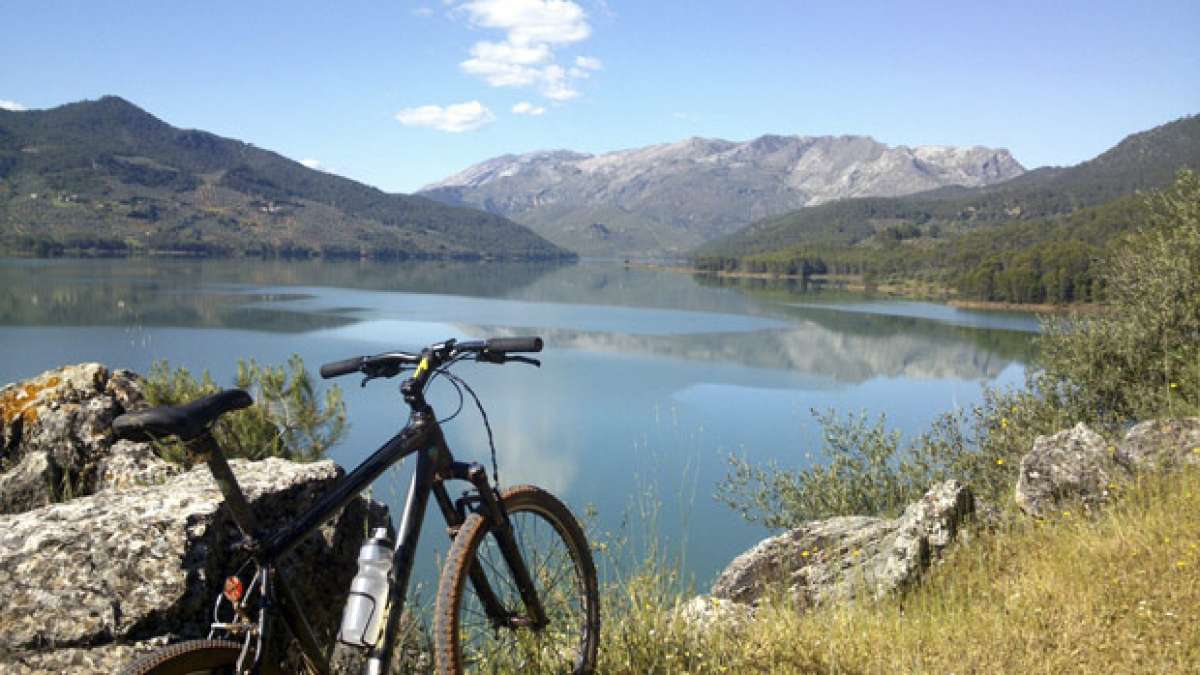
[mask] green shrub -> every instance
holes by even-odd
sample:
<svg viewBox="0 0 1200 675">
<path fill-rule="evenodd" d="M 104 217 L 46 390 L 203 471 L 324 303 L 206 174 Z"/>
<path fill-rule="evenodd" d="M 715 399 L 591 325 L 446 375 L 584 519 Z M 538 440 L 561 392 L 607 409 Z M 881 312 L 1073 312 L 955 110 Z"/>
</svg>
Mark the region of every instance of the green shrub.
<svg viewBox="0 0 1200 675">
<path fill-rule="evenodd" d="M 770 528 L 790 528 L 801 522 L 835 516 L 873 514 L 894 515 L 924 494 L 931 484 L 953 478 L 967 482 L 978 496 L 996 500 L 1011 488 L 1022 449 L 1028 448 L 1036 435 L 1056 429 L 1062 418 L 1026 391 L 987 391 L 977 407 L 939 415 L 927 430 L 904 445 L 899 431 L 889 431 L 885 414 L 872 422 L 865 412 L 841 417 L 834 411 L 813 412 L 824 432 L 819 462 L 803 468 L 789 469 L 772 462 L 760 467 L 736 456 L 729 457 L 730 471 L 718 486 L 716 497 L 751 522 L 760 522 Z"/>
<path fill-rule="evenodd" d="M 319 399 L 301 357 L 293 355 L 286 366 L 263 366 L 254 361 L 239 360 L 233 385 L 250 393 L 255 402 L 248 408 L 223 415 L 214 427 L 213 434 L 228 456 L 259 460 L 270 456 L 306 462 L 318 459 L 345 434 L 346 415 L 340 387 L 333 386 L 326 390 L 323 400 Z M 171 369 L 166 360 L 154 364 L 143 386 L 147 401 L 152 405 L 180 405 L 221 390 L 206 371 L 197 379 L 185 368 Z M 161 444 L 158 451 L 165 459 L 188 464 L 188 455 L 180 443 Z"/>
<path fill-rule="evenodd" d="M 1093 317 L 1072 317 L 1048 323 L 1041 339 L 1043 371 L 1037 381 L 1037 388 L 1046 399 L 1075 418 L 1113 430 L 1130 421 L 1162 415 L 1175 416 L 1196 414 L 1200 407 L 1200 177 L 1189 171 L 1181 171 L 1173 187 L 1146 197 L 1147 221 L 1122 242 L 1106 266 L 1105 277 L 1108 300 L 1103 312 Z"/>
</svg>

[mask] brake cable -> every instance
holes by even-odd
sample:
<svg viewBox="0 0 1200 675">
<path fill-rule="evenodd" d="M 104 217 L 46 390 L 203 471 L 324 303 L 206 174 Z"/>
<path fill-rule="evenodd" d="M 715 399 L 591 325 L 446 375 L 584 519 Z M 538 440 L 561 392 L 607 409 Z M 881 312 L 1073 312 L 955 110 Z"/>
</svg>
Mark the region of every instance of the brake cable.
<svg viewBox="0 0 1200 675">
<path fill-rule="evenodd" d="M 452 379 L 448 378 L 458 395 L 458 404 L 456 409 L 453 413 L 446 417 L 438 420 L 439 425 L 443 425 L 455 419 L 461 412 L 464 406 L 464 396 L 461 387 Z M 459 361 L 464 360 L 464 356 L 458 356 L 435 371 L 433 375 L 430 379 L 430 384 L 439 375 L 449 375 L 448 369 L 453 365 Z"/>
<path fill-rule="evenodd" d="M 450 372 L 441 372 L 446 378 L 465 389 L 471 396 L 474 400 L 479 411 L 487 433 L 493 468 L 493 483 L 498 491 L 500 485 L 496 450 L 494 442 L 493 432 L 485 410 L 478 396 L 466 381 Z"/>
</svg>

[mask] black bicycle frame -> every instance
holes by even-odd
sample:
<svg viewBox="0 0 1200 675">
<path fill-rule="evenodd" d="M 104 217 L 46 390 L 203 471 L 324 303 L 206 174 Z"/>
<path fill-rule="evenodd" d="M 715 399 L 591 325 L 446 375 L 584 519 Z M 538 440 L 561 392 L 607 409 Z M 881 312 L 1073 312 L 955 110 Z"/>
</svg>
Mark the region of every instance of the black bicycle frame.
<svg viewBox="0 0 1200 675">
<path fill-rule="evenodd" d="M 385 674 L 393 647 L 392 639 L 403 610 L 423 519 L 430 494 L 434 496 L 453 538 L 471 510 L 490 519 L 500 548 L 536 629 L 546 625 L 545 614 L 501 503 L 481 464 L 455 461 L 432 410 L 426 405 L 415 406 L 407 425 L 292 522 L 249 547 L 256 562 L 265 573 L 263 616 L 260 644 L 269 645 L 266 633 L 275 604 L 311 665 L 321 673 L 329 673 L 328 662 L 300 606 L 276 564 L 279 559 L 359 495 L 386 470 L 409 455 L 417 454 L 416 465 L 406 500 L 393 557 L 392 574 L 386 624 L 379 644 L 370 651 L 366 672 L 371 675 Z M 257 530 L 244 496 L 215 441 L 205 438 L 208 463 L 238 526 L 249 536 Z M 506 626 L 513 618 L 498 600 L 477 560 L 470 571 L 471 582 L 493 624 Z M 449 479 L 469 481 L 478 494 L 452 502 L 443 482 Z"/>
</svg>

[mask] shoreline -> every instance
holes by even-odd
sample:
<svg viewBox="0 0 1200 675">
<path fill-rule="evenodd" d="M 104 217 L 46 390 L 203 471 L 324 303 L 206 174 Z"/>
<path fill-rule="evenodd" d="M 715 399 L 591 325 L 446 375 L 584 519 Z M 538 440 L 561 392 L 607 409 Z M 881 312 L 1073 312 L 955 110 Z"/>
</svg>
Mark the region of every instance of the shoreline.
<svg viewBox="0 0 1200 675">
<path fill-rule="evenodd" d="M 1065 314 L 1072 313 L 1091 314 L 1098 313 L 1103 307 L 1097 303 L 1058 304 L 1048 303 L 1019 303 L 958 298 L 952 297 L 952 291 L 940 287 L 926 286 L 926 291 L 917 290 L 908 284 L 884 283 L 869 286 L 861 275 L 831 274 L 806 276 L 795 274 L 714 271 L 686 266 L 627 261 L 625 267 L 668 272 L 710 276 L 719 278 L 772 280 L 809 281 L 821 284 L 836 284 L 838 289 L 856 292 L 875 293 L 891 297 L 940 303 L 956 309 L 1003 312 L 1023 312 L 1037 314 Z"/>
</svg>

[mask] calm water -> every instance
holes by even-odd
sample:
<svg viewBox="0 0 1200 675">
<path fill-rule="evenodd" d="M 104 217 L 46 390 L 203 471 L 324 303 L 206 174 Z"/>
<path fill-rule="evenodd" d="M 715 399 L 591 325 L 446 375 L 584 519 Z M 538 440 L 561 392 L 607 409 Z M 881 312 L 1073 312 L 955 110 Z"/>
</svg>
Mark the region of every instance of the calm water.
<svg viewBox="0 0 1200 675">
<path fill-rule="evenodd" d="M 1019 384 L 1037 322 L 1027 315 L 968 312 L 925 303 L 872 300 L 757 281 L 729 286 L 679 275 L 600 264 L 557 266 L 502 264 L 114 260 L 66 261 L 0 260 L 0 383 L 11 382 L 62 364 L 94 360 L 143 372 L 160 358 L 230 383 L 237 357 L 278 364 L 296 352 L 313 368 L 326 361 L 392 349 L 415 349 L 440 339 L 538 333 L 547 340 L 541 369 L 464 364 L 458 370 L 481 395 L 495 431 L 502 483 L 537 483 L 561 495 L 577 512 L 594 505 L 596 530 L 639 542 L 647 531 L 654 532 L 703 587 L 731 558 L 769 533 L 745 522 L 710 497 L 731 453 L 797 466 L 820 447 L 810 408 L 884 412 L 897 428 L 914 433 L 940 412 L 977 402 L 983 385 Z M 342 379 L 352 425 L 346 440 L 331 453 L 340 464 L 353 467 L 406 419 L 395 381 L 376 381 L 364 389 L 353 379 Z M 487 461 L 486 438 L 476 413 L 470 407 L 446 430 L 459 458 Z M 375 487 L 376 496 L 398 505 L 406 472 L 397 468 Z M 430 399 L 441 413 L 450 413 L 458 399 L 445 385 L 436 385 Z M 425 530 L 428 553 L 445 549 L 440 527 Z M 424 555 L 421 579 L 433 579 L 432 555 Z"/>
</svg>

